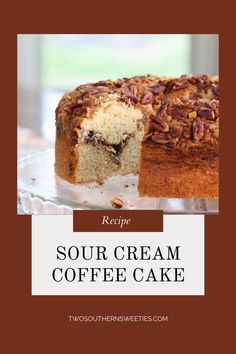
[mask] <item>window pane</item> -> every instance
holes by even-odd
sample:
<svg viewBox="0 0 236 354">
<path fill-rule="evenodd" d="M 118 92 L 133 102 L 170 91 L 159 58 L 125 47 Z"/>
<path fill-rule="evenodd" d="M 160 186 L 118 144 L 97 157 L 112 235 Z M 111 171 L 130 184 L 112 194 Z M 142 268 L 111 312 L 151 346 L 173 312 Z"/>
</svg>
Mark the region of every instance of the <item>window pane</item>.
<svg viewBox="0 0 236 354">
<path fill-rule="evenodd" d="M 54 89 L 65 90 L 72 89 L 81 83 L 107 79 L 114 79 L 127 76 L 153 74 L 160 76 L 172 76 L 190 73 L 190 35 L 55 35 L 42 36 L 43 82 L 44 86 Z"/>
</svg>

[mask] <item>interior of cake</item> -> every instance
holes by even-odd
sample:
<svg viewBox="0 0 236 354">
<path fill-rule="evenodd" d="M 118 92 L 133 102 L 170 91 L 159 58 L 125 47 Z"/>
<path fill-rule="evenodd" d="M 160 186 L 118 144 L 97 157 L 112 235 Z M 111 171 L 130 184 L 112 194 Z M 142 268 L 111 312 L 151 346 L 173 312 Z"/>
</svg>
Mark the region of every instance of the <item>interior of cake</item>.
<svg viewBox="0 0 236 354">
<path fill-rule="evenodd" d="M 77 145 L 79 160 L 77 171 L 77 182 L 85 182 L 94 181 L 103 182 L 104 178 L 115 175 L 135 174 L 139 172 L 140 154 L 140 146 L 143 133 L 143 129 L 142 114 L 140 110 L 121 102 L 114 101 L 105 103 L 89 118 L 85 118 L 82 123 L 81 128 L 78 132 L 78 145 Z"/>
</svg>

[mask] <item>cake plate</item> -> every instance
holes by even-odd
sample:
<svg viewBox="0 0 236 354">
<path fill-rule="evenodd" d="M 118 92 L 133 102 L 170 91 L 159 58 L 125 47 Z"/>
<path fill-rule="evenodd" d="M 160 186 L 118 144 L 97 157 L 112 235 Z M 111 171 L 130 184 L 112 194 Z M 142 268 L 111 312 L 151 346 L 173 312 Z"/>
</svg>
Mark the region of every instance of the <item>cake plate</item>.
<svg viewBox="0 0 236 354">
<path fill-rule="evenodd" d="M 102 185 L 95 183 L 90 183 L 75 185 L 71 184 L 55 175 L 54 168 L 54 149 L 39 152 L 20 159 L 18 163 L 18 197 L 20 208 L 27 214 L 72 214 L 73 210 L 84 209 L 114 209 L 114 199 L 120 199 L 123 205 L 122 209 L 143 209 L 162 210 L 166 213 L 177 214 L 218 214 L 218 199 L 188 199 L 146 198 L 140 197 L 137 190 L 137 185 L 138 177 L 133 175 L 112 177 L 105 180 Z"/>
</svg>

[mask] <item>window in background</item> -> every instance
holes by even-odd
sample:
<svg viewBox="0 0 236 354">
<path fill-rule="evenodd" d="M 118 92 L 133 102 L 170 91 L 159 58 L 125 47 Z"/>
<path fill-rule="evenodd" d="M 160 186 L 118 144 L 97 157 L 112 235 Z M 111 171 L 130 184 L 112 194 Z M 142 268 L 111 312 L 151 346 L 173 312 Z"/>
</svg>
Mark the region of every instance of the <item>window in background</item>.
<svg viewBox="0 0 236 354">
<path fill-rule="evenodd" d="M 119 77 L 123 77 L 135 75 L 144 75 L 151 73 L 162 75 L 179 75 L 190 72 L 190 35 L 58 35 L 56 36 L 46 35 L 42 36 L 43 84 L 47 87 L 55 89 L 71 89 L 79 83 L 108 79 L 115 79 Z"/>
<path fill-rule="evenodd" d="M 41 70 L 42 75 L 41 79 L 42 87 L 42 132 L 45 138 L 52 141 L 54 138 L 54 110 L 63 92 L 72 90 L 77 86 L 82 83 L 92 82 L 107 79 L 114 79 L 136 75 L 155 74 L 161 76 L 177 76 L 183 74 L 189 74 L 191 65 L 191 35 L 42 35 L 40 43 L 42 63 Z"/>
</svg>

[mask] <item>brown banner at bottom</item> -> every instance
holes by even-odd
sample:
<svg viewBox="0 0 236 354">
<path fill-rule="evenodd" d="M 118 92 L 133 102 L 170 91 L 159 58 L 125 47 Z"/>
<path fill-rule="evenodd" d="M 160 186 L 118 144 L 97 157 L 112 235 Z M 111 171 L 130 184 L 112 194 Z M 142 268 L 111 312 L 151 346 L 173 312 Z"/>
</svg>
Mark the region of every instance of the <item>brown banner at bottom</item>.
<svg viewBox="0 0 236 354">
<path fill-rule="evenodd" d="M 76 232 L 163 232 L 163 210 L 113 210 L 77 210 L 73 212 L 73 231 Z"/>
</svg>

